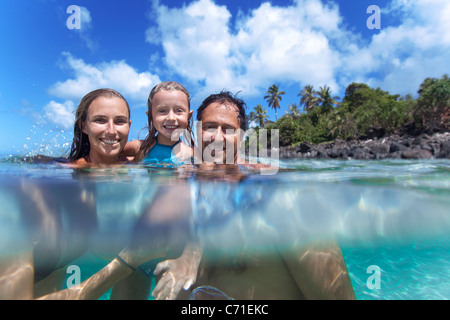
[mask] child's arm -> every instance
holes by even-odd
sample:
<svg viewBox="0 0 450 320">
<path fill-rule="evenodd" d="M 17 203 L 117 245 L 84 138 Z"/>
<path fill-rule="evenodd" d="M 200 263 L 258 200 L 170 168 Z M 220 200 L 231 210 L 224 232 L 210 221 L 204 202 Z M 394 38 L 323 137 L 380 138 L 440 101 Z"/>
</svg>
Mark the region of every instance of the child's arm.
<svg viewBox="0 0 450 320">
<path fill-rule="evenodd" d="M 121 154 L 123 156 L 136 156 L 142 144 L 142 140 L 133 140 L 128 142 L 127 142 Z"/>
</svg>

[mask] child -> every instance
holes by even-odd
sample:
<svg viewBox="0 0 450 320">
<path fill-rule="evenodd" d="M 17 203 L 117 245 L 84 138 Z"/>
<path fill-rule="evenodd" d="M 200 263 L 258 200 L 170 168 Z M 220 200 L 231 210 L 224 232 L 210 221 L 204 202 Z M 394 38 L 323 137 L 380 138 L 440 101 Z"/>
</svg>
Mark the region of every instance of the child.
<svg viewBox="0 0 450 320">
<path fill-rule="evenodd" d="M 166 163 L 178 165 L 190 160 L 193 155 L 192 118 L 193 111 L 190 110 L 190 94 L 181 84 L 171 81 L 166 81 L 155 86 L 151 91 L 148 100 L 148 111 L 146 111 L 148 118 L 148 127 L 149 133 L 145 140 L 133 140 L 126 144 L 123 154 L 129 156 L 135 156 L 134 161 L 144 163 Z M 180 140 L 181 133 L 186 133 L 186 131 L 192 147 L 188 146 Z"/>
<path fill-rule="evenodd" d="M 190 108 L 190 94 L 181 84 L 168 80 L 157 85 L 151 90 L 148 100 L 148 135 L 145 140 L 134 140 L 126 144 L 123 155 L 134 156 L 134 162 L 146 164 L 162 164 L 176 167 L 192 160 L 194 141 L 192 134 L 192 112 Z M 127 278 L 119 282 L 113 290 L 111 295 L 112 299 L 145 298 L 148 288 L 143 278 L 143 273 L 151 278 L 155 275 L 162 274 L 152 293 L 156 299 L 175 299 L 179 291 L 183 288 L 187 290 L 196 280 L 197 270 L 202 254 L 202 247 L 194 241 L 188 240 L 180 257 L 176 259 L 169 259 L 161 262 L 154 266 L 155 261 L 150 261 L 144 264 L 139 268 L 141 272 L 135 272 Z M 189 215 L 190 193 L 189 187 L 181 182 L 179 186 L 160 187 L 146 214 L 150 217 L 156 215 L 165 217 L 182 215 L 187 220 Z M 192 146 L 187 145 L 179 139 L 182 133 L 187 133 L 187 139 Z M 173 197 L 177 198 L 177 203 L 183 203 L 182 207 L 174 205 Z M 145 216 L 139 224 L 145 224 L 146 219 L 151 219 Z"/>
</svg>

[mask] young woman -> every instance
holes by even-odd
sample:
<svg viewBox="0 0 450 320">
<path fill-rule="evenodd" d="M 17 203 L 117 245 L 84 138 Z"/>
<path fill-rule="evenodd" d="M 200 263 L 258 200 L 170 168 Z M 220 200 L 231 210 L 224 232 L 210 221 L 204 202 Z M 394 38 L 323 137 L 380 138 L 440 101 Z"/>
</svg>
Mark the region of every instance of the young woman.
<svg viewBox="0 0 450 320">
<path fill-rule="evenodd" d="M 124 148 L 127 142 L 131 123 L 130 118 L 130 109 L 128 103 L 122 95 L 113 89 L 99 89 L 91 92 L 84 96 L 79 105 L 76 112 L 76 119 L 74 127 L 74 137 L 69 158 L 74 165 L 79 166 L 99 166 L 115 164 L 127 161 L 130 159 L 120 155 Z"/>
</svg>

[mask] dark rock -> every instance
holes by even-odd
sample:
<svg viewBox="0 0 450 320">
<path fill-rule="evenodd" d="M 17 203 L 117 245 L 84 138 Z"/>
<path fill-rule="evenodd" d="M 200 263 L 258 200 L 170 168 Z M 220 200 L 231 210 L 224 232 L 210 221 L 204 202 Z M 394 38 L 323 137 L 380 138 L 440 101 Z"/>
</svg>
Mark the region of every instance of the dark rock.
<svg viewBox="0 0 450 320">
<path fill-rule="evenodd" d="M 405 159 L 428 159 L 432 158 L 432 154 L 429 150 L 417 149 L 409 149 L 411 150 L 406 150 L 402 152 L 402 158 Z"/>
<path fill-rule="evenodd" d="M 425 133 L 422 134 L 417 137 L 413 139 L 412 143 L 415 144 L 422 144 L 428 142 L 431 138 L 430 136 Z"/>
<path fill-rule="evenodd" d="M 416 159 L 445 158 L 450 159 L 450 133 L 438 133 L 431 135 L 421 133 L 417 136 L 395 134 L 381 138 L 367 139 L 353 139 L 345 141 L 337 138 L 333 143 L 328 143 L 316 145 L 307 142 L 303 142 L 299 145 L 295 147 L 280 147 L 280 158 L 292 158 L 311 159 L 315 158 L 326 159 L 330 158 L 335 159 L 358 159 L 362 160 L 371 159 Z"/>
<path fill-rule="evenodd" d="M 398 151 L 402 151 L 407 149 L 408 148 L 404 145 L 398 142 L 395 141 L 390 144 L 390 145 L 389 153 L 394 153 Z"/>
<path fill-rule="evenodd" d="M 450 159 L 450 141 L 444 141 L 440 143 L 440 152 L 438 157 L 441 158 L 446 158 Z"/>
<path fill-rule="evenodd" d="M 308 142 L 302 142 L 299 147 L 299 151 L 302 153 L 306 153 L 311 151 L 312 147 L 310 143 Z"/>
<path fill-rule="evenodd" d="M 389 153 L 390 147 L 390 145 L 386 143 L 375 141 L 373 141 L 367 145 L 370 149 L 372 153 L 379 154 L 385 154 Z"/>
<path fill-rule="evenodd" d="M 369 159 L 367 152 L 362 148 L 358 147 L 351 151 L 352 155 L 352 158 L 359 160 L 364 160 Z"/>
</svg>

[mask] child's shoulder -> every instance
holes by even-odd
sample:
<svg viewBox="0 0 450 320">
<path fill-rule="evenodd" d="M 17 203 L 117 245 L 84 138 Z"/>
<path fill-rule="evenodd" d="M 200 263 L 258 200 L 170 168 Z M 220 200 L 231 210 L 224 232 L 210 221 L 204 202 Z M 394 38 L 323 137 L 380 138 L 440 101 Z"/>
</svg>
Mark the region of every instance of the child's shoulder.
<svg viewBox="0 0 450 320">
<path fill-rule="evenodd" d="M 183 142 L 181 142 L 177 144 L 176 149 L 174 149 L 176 156 L 179 160 L 184 161 L 189 160 L 194 155 L 193 148 L 187 145 Z"/>
<path fill-rule="evenodd" d="M 140 147 L 144 141 L 145 140 L 131 140 L 126 143 L 126 147 Z"/>
<path fill-rule="evenodd" d="M 126 156 L 135 156 L 138 152 L 139 151 L 144 140 L 133 140 L 127 142 L 122 152 L 121 151 L 121 155 Z"/>
<path fill-rule="evenodd" d="M 182 151 L 182 152 L 191 156 L 193 155 L 193 147 L 191 147 L 187 145 L 183 142 L 181 142 L 180 145 L 181 149 L 179 150 Z"/>
</svg>

